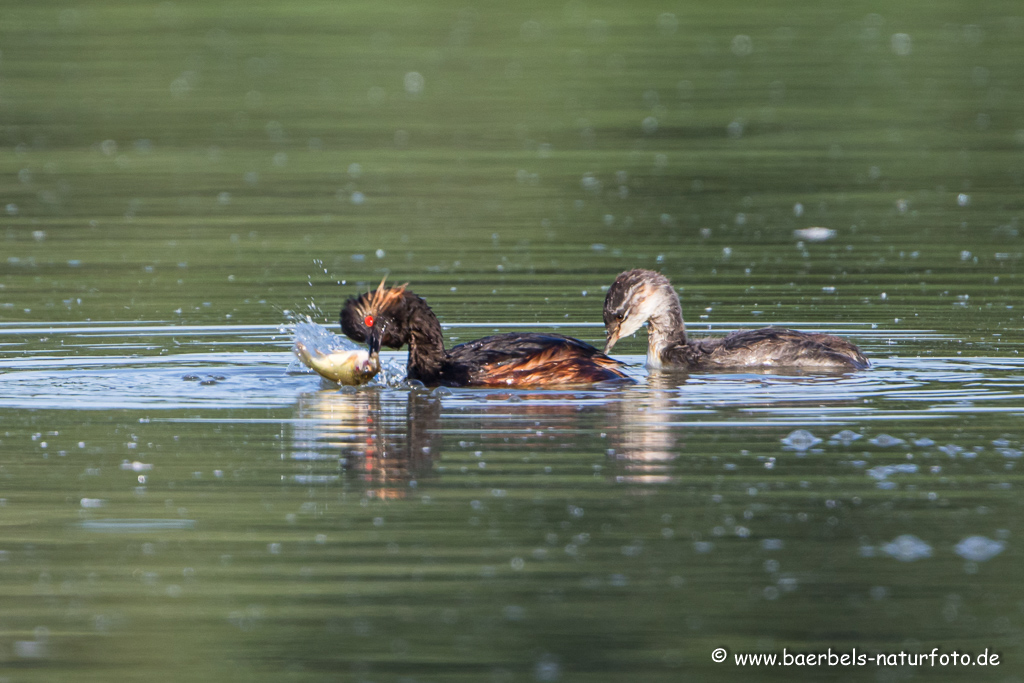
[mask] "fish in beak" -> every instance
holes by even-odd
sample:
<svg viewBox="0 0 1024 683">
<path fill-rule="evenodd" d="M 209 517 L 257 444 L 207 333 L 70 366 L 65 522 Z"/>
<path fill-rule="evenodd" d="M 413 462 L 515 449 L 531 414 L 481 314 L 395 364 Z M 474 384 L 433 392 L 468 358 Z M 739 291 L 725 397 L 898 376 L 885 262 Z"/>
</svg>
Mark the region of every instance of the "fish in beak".
<svg viewBox="0 0 1024 683">
<path fill-rule="evenodd" d="M 318 349 L 312 348 L 300 342 L 295 342 L 295 352 L 304 365 L 314 370 L 323 377 L 332 381 L 345 385 L 361 385 L 366 383 L 378 373 L 380 368 L 379 359 L 376 353 L 368 353 L 363 349 L 351 350 L 342 350 L 326 353 Z"/>
</svg>

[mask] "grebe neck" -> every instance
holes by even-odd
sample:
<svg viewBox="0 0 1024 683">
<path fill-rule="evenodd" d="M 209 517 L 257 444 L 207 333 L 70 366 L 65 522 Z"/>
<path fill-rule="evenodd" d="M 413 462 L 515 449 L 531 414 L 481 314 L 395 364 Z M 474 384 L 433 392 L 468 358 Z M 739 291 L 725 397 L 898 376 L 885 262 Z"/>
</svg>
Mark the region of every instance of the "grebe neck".
<svg viewBox="0 0 1024 683">
<path fill-rule="evenodd" d="M 415 379 L 428 384 L 436 381 L 448 359 L 448 355 L 444 347 L 442 331 L 439 321 L 425 301 L 417 297 L 410 307 L 409 316 L 406 323 L 409 335 L 409 349 L 407 375 L 411 379 Z"/>
<path fill-rule="evenodd" d="M 678 296 L 673 289 L 666 290 L 660 289 L 657 296 L 648 319 L 648 346 L 647 365 L 655 369 L 661 367 L 663 355 L 670 347 L 687 344 L 687 336 L 680 303 Z"/>
</svg>

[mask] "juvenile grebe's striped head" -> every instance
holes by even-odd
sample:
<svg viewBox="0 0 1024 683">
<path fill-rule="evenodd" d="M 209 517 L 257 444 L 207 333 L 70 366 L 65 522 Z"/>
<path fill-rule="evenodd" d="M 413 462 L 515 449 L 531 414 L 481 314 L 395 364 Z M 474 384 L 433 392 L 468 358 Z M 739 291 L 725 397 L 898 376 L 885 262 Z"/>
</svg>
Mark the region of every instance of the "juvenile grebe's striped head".
<svg viewBox="0 0 1024 683">
<path fill-rule="evenodd" d="M 620 338 L 633 334 L 646 322 L 660 312 L 672 308 L 679 308 L 678 296 L 669 281 L 664 275 L 650 270 L 634 269 L 620 274 L 609 289 L 606 296 L 603 313 L 606 332 L 606 344 L 603 352 L 609 353 Z"/>
<path fill-rule="evenodd" d="M 376 290 L 347 300 L 341 311 L 340 317 L 341 329 L 345 335 L 358 342 L 367 342 L 372 356 L 378 354 L 381 347 L 400 348 L 408 342 L 407 307 L 403 305 L 407 283 L 400 286 L 385 288 L 385 276 Z"/>
</svg>

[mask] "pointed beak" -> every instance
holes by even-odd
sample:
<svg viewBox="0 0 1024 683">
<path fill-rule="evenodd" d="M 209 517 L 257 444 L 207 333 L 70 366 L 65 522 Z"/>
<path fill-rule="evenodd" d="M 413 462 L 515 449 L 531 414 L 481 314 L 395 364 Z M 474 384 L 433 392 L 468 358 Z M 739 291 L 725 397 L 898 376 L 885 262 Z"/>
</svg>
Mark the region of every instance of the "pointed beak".
<svg viewBox="0 0 1024 683">
<path fill-rule="evenodd" d="M 608 328 L 606 332 L 606 342 L 603 353 L 607 354 L 610 353 L 616 342 L 619 340 L 620 336 L 619 331 L 620 327 L 618 323 L 612 323 Z"/>
<path fill-rule="evenodd" d="M 370 329 L 367 341 L 371 357 L 376 358 L 378 357 L 381 345 L 381 330 L 375 327 Z"/>
</svg>

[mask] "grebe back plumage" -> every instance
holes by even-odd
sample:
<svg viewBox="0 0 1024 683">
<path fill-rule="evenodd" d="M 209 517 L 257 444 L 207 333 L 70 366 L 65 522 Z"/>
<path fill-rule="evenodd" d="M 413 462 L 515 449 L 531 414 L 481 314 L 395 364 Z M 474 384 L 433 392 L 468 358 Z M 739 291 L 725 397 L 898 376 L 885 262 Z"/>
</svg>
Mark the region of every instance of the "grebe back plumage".
<svg viewBox="0 0 1024 683">
<path fill-rule="evenodd" d="M 754 367 L 782 367 L 818 369 L 865 369 L 870 363 L 857 346 L 842 338 L 827 334 L 807 333 L 787 329 L 768 327 L 755 330 L 739 330 L 723 337 L 688 340 L 678 295 L 665 275 L 649 270 L 636 269 L 621 273 L 607 292 L 603 314 L 607 340 L 604 351 L 608 354 L 618 340 L 633 333 L 648 321 L 648 345 L 647 364 L 649 368 L 684 369 L 703 369 Z"/>
</svg>

